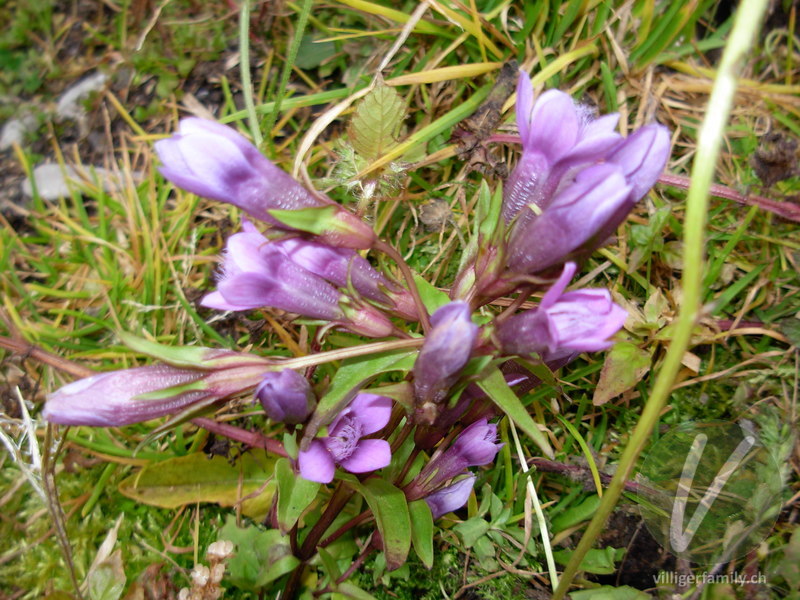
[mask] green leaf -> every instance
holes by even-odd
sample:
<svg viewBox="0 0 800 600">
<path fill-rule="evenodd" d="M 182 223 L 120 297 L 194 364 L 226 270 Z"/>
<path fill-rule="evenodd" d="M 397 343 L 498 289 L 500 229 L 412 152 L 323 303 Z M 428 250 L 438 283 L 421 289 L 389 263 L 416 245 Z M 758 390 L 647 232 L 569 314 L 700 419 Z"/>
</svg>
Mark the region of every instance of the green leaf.
<svg viewBox="0 0 800 600">
<path fill-rule="evenodd" d="M 274 366 L 269 359 L 253 354 L 236 352 L 196 346 L 173 346 L 162 344 L 139 337 L 126 332 L 119 332 L 118 336 L 125 345 L 136 352 L 150 356 L 172 366 L 201 370 L 213 370 L 237 366 L 257 365 Z"/>
<path fill-rule="evenodd" d="M 456 525 L 454 529 L 461 538 L 466 548 L 470 548 L 482 537 L 489 531 L 490 526 L 489 522 L 482 518 L 476 516 Z"/>
<path fill-rule="evenodd" d="M 389 148 L 397 144 L 401 126 L 405 117 L 406 110 L 404 102 L 394 88 L 379 84 L 358 103 L 348 131 L 352 145 L 358 154 L 369 160 L 373 160 L 385 154 Z"/>
<path fill-rule="evenodd" d="M 625 549 L 617 549 L 608 547 L 601 549 L 590 549 L 581 561 L 579 569 L 586 572 L 601 575 L 608 575 L 616 572 L 615 562 L 621 559 L 625 552 Z M 556 551 L 552 554 L 558 564 L 567 565 L 574 551 L 565 549 Z"/>
<path fill-rule="evenodd" d="M 228 516 L 226 523 L 219 532 L 218 540 L 228 540 L 236 546 L 235 554 L 228 560 L 226 580 L 240 588 L 255 591 L 296 568 L 301 563 L 292 553 L 288 537 L 284 536 L 277 530 L 264 530 L 254 525 L 243 528 L 237 527 L 234 516 Z"/>
<path fill-rule="evenodd" d="M 429 313 L 433 313 L 440 307 L 450 302 L 449 296 L 444 292 L 435 287 L 424 278 L 414 272 L 413 277 L 419 291 L 422 301 Z"/>
<path fill-rule="evenodd" d="M 595 494 L 589 496 L 579 504 L 566 510 L 553 519 L 551 527 L 553 533 L 557 533 L 591 519 L 600 504 L 600 498 Z"/>
<path fill-rule="evenodd" d="M 305 429 L 303 438 L 300 445 L 300 450 L 307 450 L 311 441 L 322 426 L 330 423 L 333 419 L 352 399 L 369 382 L 380 374 L 398 370 L 407 371 L 412 368 L 418 352 L 402 350 L 382 354 L 377 356 L 373 355 L 355 358 L 344 361 L 335 374 L 327 391 L 320 400 L 314 414 Z"/>
<path fill-rule="evenodd" d="M 337 591 L 332 594 L 332 598 L 335 599 L 371 600 L 376 600 L 375 596 L 374 596 L 352 583 L 348 582 L 343 582 L 337 586 Z"/>
<path fill-rule="evenodd" d="M 118 549 L 105 560 L 98 565 L 94 570 L 90 572 L 87 578 L 88 590 L 88 597 L 92 600 L 118 600 L 121 596 L 124 590 L 126 581 L 126 577 L 122 563 L 121 550 Z"/>
<path fill-rule="evenodd" d="M 331 205 L 329 206 L 313 207 L 289 210 L 285 209 L 273 209 L 267 211 L 270 215 L 281 223 L 289 227 L 317 235 L 337 229 L 338 221 L 334 218 L 340 209 L 335 206 Z"/>
<path fill-rule="evenodd" d="M 315 500 L 320 487 L 319 483 L 309 481 L 296 474 L 290 465 L 288 459 L 279 459 L 275 466 L 275 478 L 277 482 L 278 499 L 277 510 L 277 518 L 280 530 L 284 533 L 288 532 L 297 522 L 300 516 Z"/>
<path fill-rule="evenodd" d="M 274 459 L 252 452 L 243 454 L 234 466 L 221 456 L 208 457 L 201 452 L 149 464 L 119 484 L 119 490 L 123 495 L 149 505 L 164 508 L 173 508 L 198 502 L 211 502 L 226 506 L 233 506 L 244 497 L 260 491 L 256 497 L 242 501 L 243 513 L 254 518 L 266 514 L 274 492 L 275 483 L 265 484 L 274 471 Z"/>
<path fill-rule="evenodd" d="M 382 539 L 387 571 L 395 570 L 404 564 L 411 546 L 412 531 L 408 504 L 402 491 L 388 482 L 380 478 L 372 478 L 360 483 L 356 477 L 348 474 L 343 477 L 344 481 L 364 497 L 375 518 Z"/>
<path fill-rule="evenodd" d="M 433 520 L 431 511 L 427 503 L 423 500 L 417 500 L 408 504 L 411 522 L 411 527 L 412 545 L 417 555 L 425 567 L 430 570 L 432 568 L 434 559 L 433 548 Z"/>
<path fill-rule="evenodd" d="M 519 399 L 507 383 L 500 370 L 496 368 L 492 368 L 476 383 L 511 420 L 528 435 L 531 440 L 538 446 L 547 457 L 554 458 L 554 453 L 546 438 Z"/>
<path fill-rule="evenodd" d="M 593 398 L 593 405 L 598 406 L 602 405 L 636 385 L 651 368 L 651 356 L 648 351 L 640 348 L 632 342 L 617 342 L 607 354 Z"/>
<path fill-rule="evenodd" d="M 598 588 L 575 591 L 570 593 L 571 600 L 650 600 L 651 596 L 644 592 L 629 586 L 614 587 L 612 586 L 602 586 Z"/>
</svg>

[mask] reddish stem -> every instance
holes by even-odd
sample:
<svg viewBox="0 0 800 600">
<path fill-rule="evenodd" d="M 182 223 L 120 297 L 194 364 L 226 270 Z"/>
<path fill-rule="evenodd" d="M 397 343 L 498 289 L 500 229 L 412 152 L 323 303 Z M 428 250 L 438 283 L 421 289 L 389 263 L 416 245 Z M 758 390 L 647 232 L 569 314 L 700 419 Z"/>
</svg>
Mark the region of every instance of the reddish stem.
<svg viewBox="0 0 800 600">
<path fill-rule="evenodd" d="M 281 442 L 264 436 L 256 432 L 252 432 L 230 425 L 222 423 L 203 417 L 192 419 L 192 423 L 217 435 L 221 435 L 255 448 L 261 448 L 273 454 L 283 457 L 289 457 Z"/>
</svg>

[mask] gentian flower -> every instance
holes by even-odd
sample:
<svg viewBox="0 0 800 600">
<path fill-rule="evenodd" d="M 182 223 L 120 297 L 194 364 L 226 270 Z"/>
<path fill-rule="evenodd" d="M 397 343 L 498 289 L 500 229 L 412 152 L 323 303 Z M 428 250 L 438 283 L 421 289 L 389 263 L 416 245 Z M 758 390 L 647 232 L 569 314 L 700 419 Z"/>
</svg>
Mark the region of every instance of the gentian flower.
<svg viewBox="0 0 800 600">
<path fill-rule="evenodd" d="M 475 475 L 470 473 L 465 477 L 446 487 L 440 489 L 423 498 L 430 508 L 432 513 L 433 519 L 437 519 L 445 514 L 456 510 L 465 505 L 473 488 L 476 479 Z"/>
<path fill-rule="evenodd" d="M 426 415 L 444 401 L 448 390 L 456 381 L 460 372 L 469 360 L 479 329 L 470 319 L 471 311 L 467 302 L 454 301 L 437 309 L 431 318 L 432 327 L 426 338 L 413 368 L 415 396 L 418 414 L 423 421 L 433 422 Z"/>
<path fill-rule="evenodd" d="M 233 129 L 210 120 L 188 117 L 180 122 L 179 129 L 172 137 L 156 142 L 155 149 L 163 164 L 160 170 L 165 178 L 191 193 L 237 206 L 253 217 L 284 229 L 292 229 L 269 211 L 313 209 L 331 207 L 333 220 L 321 231 L 317 231 L 323 239 L 339 246 L 357 248 L 369 248 L 376 239 L 374 232 L 367 224 L 326 198 L 313 194 L 268 160 L 245 138 Z"/>
<path fill-rule="evenodd" d="M 229 237 L 226 244 L 222 273 L 216 291 L 205 296 L 201 301 L 201 305 L 220 310 L 250 310 L 263 307 L 273 307 L 312 318 L 336 322 L 357 333 L 372 337 L 383 337 L 392 333 L 394 327 L 385 316 L 372 307 L 365 305 L 357 307 L 351 306 L 346 296 L 320 277 L 302 268 L 290 260 L 274 245 L 250 225 L 245 227 L 245 231 Z"/>
<path fill-rule="evenodd" d="M 279 372 L 269 372 L 263 375 L 263 379 L 255 389 L 255 397 L 260 402 L 269 418 L 274 421 L 295 424 L 304 422 L 312 412 L 316 403 L 316 399 L 306 378 L 291 369 L 285 369 Z"/>
<path fill-rule="evenodd" d="M 260 357 L 207 349 L 208 360 L 205 368 L 195 369 L 159 364 L 101 373 L 70 383 L 49 395 L 42 414 L 49 422 L 64 425 L 119 426 L 140 422 L 175 413 L 192 405 L 217 401 L 253 388 L 260 382 L 269 366 L 268 361 Z"/>
<path fill-rule="evenodd" d="M 277 249 L 298 266 L 342 288 L 352 287 L 358 294 L 367 299 L 390 307 L 401 316 L 409 320 L 418 320 L 418 313 L 413 298 L 408 291 L 392 283 L 366 260 L 352 249 L 338 248 L 297 237 L 278 240 L 272 242 Z"/>
<path fill-rule="evenodd" d="M 547 90 L 534 102 L 532 85 L 529 76 L 521 71 L 518 79 L 516 108 L 517 122 L 523 146 L 523 152 L 518 164 L 509 177 L 504 189 L 503 216 L 508 223 L 527 205 L 533 204 L 543 209 L 551 198 L 563 175 L 571 168 L 600 160 L 623 139 L 615 130 L 619 118 L 619 114 L 611 114 L 592 120 L 587 110 L 575 104 L 569 95 L 558 90 Z"/>
<path fill-rule="evenodd" d="M 624 140 L 615 131 L 618 115 L 607 115 L 593 120 L 565 94 L 556 90 L 547 91 L 534 103 L 531 83 L 526 74 L 520 73 L 517 91 L 517 120 L 523 144 L 523 152 L 519 163 L 508 179 L 504 191 L 503 216 L 512 225 L 507 248 L 507 272 L 502 279 L 541 272 L 570 258 L 591 252 L 602 244 L 624 220 L 637 201 L 651 188 L 664 168 L 670 152 L 670 141 L 667 129 L 655 124 L 645 126 Z M 507 290 L 501 284 L 496 291 L 502 293 Z"/>
<path fill-rule="evenodd" d="M 574 183 L 561 191 L 540 215 L 517 224 L 512 231 L 508 247 L 507 268 L 514 273 L 535 273 L 557 264 L 604 228 L 620 212 L 628 213 L 631 206 L 628 200 L 633 189 L 626 181 L 621 167 L 610 163 L 603 163 L 585 169 L 579 173 Z"/>
<path fill-rule="evenodd" d="M 462 431 L 454 443 L 438 457 L 430 461 L 423 469 L 412 486 L 416 489 L 408 495 L 413 499 L 418 492 L 422 496 L 426 496 L 439 488 L 441 484 L 459 475 L 470 466 L 480 466 L 492 462 L 503 444 L 497 442 L 497 425 L 489 424 L 486 419 L 480 419 Z"/>
<path fill-rule="evenodd" d="M 313 440 L 307 451 L 300 451 L 298 458 L 299 473 L 305 479 L 322 483 L 332 482 L 336 464 L 353 473 L 365 473 L 386 467 L 391 461 L 390 445 L 387 441 L 378 439 L 362 439 L 362 437 L 376 432 L 385 427 L 391 417 L 392 403 L 391 398 L 361 392 L 328 426 L 328 436 Z"/>
<path fill-rule="evenodd" d="M 627 317 L 627 312 L 611 300 L 609 291 L 600 289 L 585 289 L 564 293 L 565 288 L 575 273 L 576 263 L 567 263 L 560 277 L 544 296 L 538 307 L 513 316 L 497 327 L 496 335 L 504 354 L 523 354 L 539 353 L 545 362 L 559 361 L 581 352 L 592 352 L 609 348 L 613 343 L 608 339 L 621 328 Z"/>
</svg>

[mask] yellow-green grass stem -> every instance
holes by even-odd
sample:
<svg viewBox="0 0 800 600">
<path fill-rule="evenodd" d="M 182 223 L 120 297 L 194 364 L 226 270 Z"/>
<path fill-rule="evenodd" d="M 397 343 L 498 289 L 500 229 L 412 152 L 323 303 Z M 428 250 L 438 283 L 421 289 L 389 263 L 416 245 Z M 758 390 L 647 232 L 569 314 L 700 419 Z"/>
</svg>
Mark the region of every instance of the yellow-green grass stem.
<svg viewBox="0 0 800 600">
<path fill-rule="evenodd" d="M 553 600 L 560 600 L 564 597 L 584 558 L 601 532 L 620 496 L 625 482 L 630 476 L 638 457 L 650 436 L 668 399 L 683 356 L 689 345 L 692 330 L 700 314 L 704 263 L 704 244 L 708 199 L 725 127 L 730 113 L 737 86 L 737 76 L 741 62 L 749 52 L 766 8 L 767 0 L 744 0 L 739 6 L 732 32 L 723 54 L 700 133 L 692 173 L 692 179 L 687 198 L 683 259 L 684 269 L 682 278 L 683 300 L 671 343 L 640 419 L 622 455 L 619 465 L 597 510 L 569 561 L 553 596 Z"/>
</svg>

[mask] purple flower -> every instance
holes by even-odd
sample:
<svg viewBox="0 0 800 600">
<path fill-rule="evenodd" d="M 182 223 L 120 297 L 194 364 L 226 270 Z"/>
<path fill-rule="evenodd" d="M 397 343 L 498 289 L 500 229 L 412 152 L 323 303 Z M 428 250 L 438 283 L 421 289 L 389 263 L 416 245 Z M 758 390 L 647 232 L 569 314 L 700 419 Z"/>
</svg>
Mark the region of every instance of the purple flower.
<svg viewBox="0 0 800 600">
<path fill-rule="evenodd" d="M 645 126 L 624 140 L 614 131 L 619 115 L 607 115 L 593 120 L 565 94 L 556 90 L 547 91 L 534 103 L 531 83 L 526 74 L 520 73 L 517 91 L 517 120 L 523 144 L 523 152 L 518 165 L 509 177 L 504 190 L 503 215 L 507 223 L 512 223 L 508 245 L 506 278 L 537 273 L 571 258 L 582 256 L 600 246 L 624 220 L 637 201 L 651 188 L 664 168 L 670 152 L 670 141 L 667 129 L 655 124 Z M 486 292 L 494 283 L 488 282 L 480 291 Z"/>
<path fill-rule="evenodd" d="M 42 414 L 49 422 L 64 425 L 119 426 L 140 422 L 178 412 L 191 405 L 203 402 L 218 400 L 254 387 L 261 379 L 265 370 L 264 363 L 255 363 L 248 366 L 242 365 L 210 371 L 197 369 L 179 368 L 163 364 L 158 364 L 97 374 L 68 384 L 49 395 Z"/>
<path fill-rule="evenodd" d="M 201 305 L 220 310 L 249 310 L 264 307 L 272 307 L 312 318 L 337 322 L 357 333 L 372 337 L 383 337 L 392 333 L 393 327 L 386 317 L 371 307 L 363 306 L 356 308 L 348 306 L 346 296 L 320 277 L 302 268 L 286 257 L 275 244 L 271 243 L 252 226 L 248 224 L 243 232 L 232 235 L 227 240 L 221 277 L 216 291 L 204 296 Z"/>
<path fill-rule="evenodd" d="M 497 442 L 497 425 L 489 424 L 486 419 L 480 419 L 465 429 L 448 449 L 425 466 L 418 477 L 415 486 L 422 491 L 422 495 L 427 495 L 438 488 L 442 483 L 459 475 L 470 466 L 480 466 L 492 462 L 503 444 Z"/>
<path fill-rule="evenodd" d="M 512 231 L 508 247 L 507 267 L 513 273 L 535 273 L 557 264 L 574 251 L 590 240 L 621 212 L 627 215 L 632 205 L 630 199 L 632 188 L 626 181 L 621 167 L 610 162 L 586 168 L 579 173 L 574 183 L 562 190 L 544 210 L 541 214 L 525 221 L 518 222 Z"/>
<path fill-rule="evenodd" d="M 473 488 L 476 478 L 475 474 L 468 474 L 467 476 L 446 487 L 440 489 L 423 498 L 430 508 L 432 513 L 433 519 L 437 519 L 445 514 L 456 510 L 465 505 Z"/>
<path fill-rule="evenodd" d="M 534 102 L 532 84 L 527 74 L 521 71 L 518 79 L 516 109 L 518 126 L 523 146 L 523 153 L 517 166 L 509 177 L 504 190 L 503 216 L 508 223 L 527 205 L 534 204 L 540 208 L 545 207 L 558 185 L 561 178 L 571 167 L 599 161 L 623 138 L 614 131 L 620 116 L 612 114 L 596 119 L 591 118 L 588 110 L 574 103 L 570 96 L 558 90 L 550 90 L 544 93 Z"/>
<path fill-rule="evenodd" d="M 316 399 L 306 378 L 291 369 L 285 369 L 279 372 L 269 372 L 265 374 L 262 381 L 255 389 L 255 396 L 262 405 L 267 416 L 273 421 L 294 424 L 304 422 L 313 410 L 316 403 Z"/>
<path fill-rule="evenodd" d="M 328 436 L 313 440 L 307 451 L 301 451 L 297 459 L 301 476 L 308 480 L 323 483 L 332 482 L 336 464 L 342 466 L 345 470 L 355 473 L 365 473 L 386 467 L 391 461 L 390 445 L 387 441 L 378 439 L 362 439 L 362 437 L 376 432 L 385 427 L 390 418 L 392 410 L 392 402 L 390 398 L 361 392 L 328 426 Z"/>
<path fill-rule="evenodd" d="M 546 362 L 560 361 L 576 353 L 597 351 L 609 348 L 613 343 L 608 339 L 621 328 L 627 317 L 627 312 L 611 300 L 609 291 L 600 289 L 585 289 L 564 293 L 566 287 L 577 269 L 575 263 L 567 263 L 561 276 L 545 295 L 537 308 L 514 315 L 497 328 L 496 334 L 504 354 L 523 354 L 539 353 Z"/>
<path fill-rule="evenodd" d="M 326 204 L 314 196 L 290 176 L 270 162 L 245 138 L 232 128 L 210 120 L 195 118 L 181 119 L 178 132 L 170 138 L 156 142 L 155 149 L 163 164 L 160 170 L 163 176 L 180 187 L 194 194 L 237 206 L 255 218 L 277 225 L 280 225 L 267 211 L 271 209 L 296 209 L 320 206 Z"/>
<path fill-rule="evenodd" d="M 469 360 L 479 329 L 471 320 L 471 311 L 467 302 L 455 301 L 438 308 L 431 318 L 432 329 L 427 336 L 413 368 L 415 396 L 418 408 L 422 406 L 423 412 L 427 410 L 424 406 L 430 403 L 434 405 L 442 403 L 449 389 L 456 381 L 460 372 Z"/>
<path fill-rule="evenodd" d="M 313 209 L 330 207 L 334 210 L 328 228 L 316 232 L 329 241 L 345 247 L 369 248 L 375 240 L 374 232 L 369 226 L 325 197 L 316 196 L 268 160 L 247 140 L 233 129 L 210 120 L 195 118 L 187 118 L 180 121 L 179 131 L 170 138 L 156 142 L 155 149 L 163 164 L 160 170 L 163 176 L 181 188 L 198 195 L 237 206 L 253 217 L 284 229 L 295 229 L 279 221 L 270 211 Z"/>
<path fill-rule="evenodd" d="M 365 259 L 352 249 L 338 248 L 301 238 L 288 238 L 272 242 L 284 255 L 297 265 L 310 272 L 321 277 L 339 287 L 344 288 L 352 287 L 357 293 L 369 300 L 392 307 L 406 319 L 416 320 L 418 315 L 413 299 L 407 291 L 392 283 L 380 273 Z"/>
</svg>

